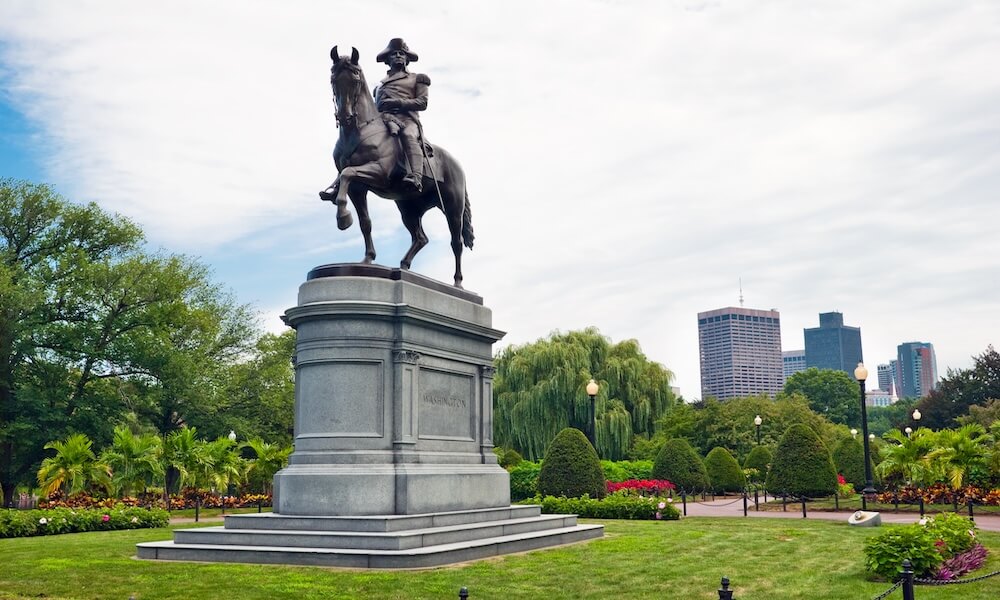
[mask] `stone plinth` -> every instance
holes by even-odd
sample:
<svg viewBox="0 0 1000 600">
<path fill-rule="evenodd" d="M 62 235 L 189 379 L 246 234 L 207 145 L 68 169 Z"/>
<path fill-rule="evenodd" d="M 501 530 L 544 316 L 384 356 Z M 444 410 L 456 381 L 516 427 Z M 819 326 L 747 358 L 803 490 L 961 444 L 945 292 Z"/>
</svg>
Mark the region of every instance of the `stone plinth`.
<svg viewBox="0 0 1000 600">
<path fill-rule="evenodd" d="M 510 506 L 508 475 L 492 453 L 492 344 L 504 335 L 492 327 L 492 314 L 478 296 L 399 269 L 362 265 L 330 265 L 314 269 L 300 289 L 297 306 L 288 310 L 283 319 L 297 331 L 295 362 L 296 381 L 294 451 L 287 466 L 274 477 L 274 511 L 283 515 L 349 516 L 354 515 L 404 515 Z"/>
</svg>

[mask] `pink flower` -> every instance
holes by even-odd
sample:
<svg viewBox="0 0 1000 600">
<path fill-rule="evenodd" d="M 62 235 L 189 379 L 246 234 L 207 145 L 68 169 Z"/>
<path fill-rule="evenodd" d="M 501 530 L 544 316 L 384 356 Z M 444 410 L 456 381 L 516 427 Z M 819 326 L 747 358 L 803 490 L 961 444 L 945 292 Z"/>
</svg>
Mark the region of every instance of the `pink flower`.
<svg viewBox="0 0 1000 600">
<path fill-rule="evenodd" d="M 664 509 L 666 506 L 666 502 L 661 502 L 658 504 L 658 508 L 660 509 Z"/>
<path fill-rule="evenodd" d="M 107 522 L 110 520 L 110 516 L 106 514 L 105 513 L 102 517 L 102 522 Z"/>
<path fill-rule="evenodd" d="M 656 512 L 655 514 L 655 518 L 658 520 L 662 519 L 662 516 L 660 512 Z"/>
</svg>

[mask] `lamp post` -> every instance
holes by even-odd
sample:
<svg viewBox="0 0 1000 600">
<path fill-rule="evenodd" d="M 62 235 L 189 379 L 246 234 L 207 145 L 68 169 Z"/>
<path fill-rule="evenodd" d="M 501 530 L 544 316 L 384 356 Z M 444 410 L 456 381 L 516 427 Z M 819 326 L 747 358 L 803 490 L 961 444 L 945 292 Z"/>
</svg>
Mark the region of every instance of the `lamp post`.
<svg viewBox="0 0 1000 600">
<path fill-rule="evenodd" d="M 862 509 L 867 511 L 867 497 L 875 493 L 872 476 L 870 457 L 870 442 L 874 436 L 869 436 L 866 411 L 865 384 L 868 375 L 868 371 L 864 366 L 860 361 L 854 372 L 855 376 L 859 383 L 862 428 L 863 436 L 866 485 L 862 492 Z"/>
<path fill-rule="evenodd" d="M 852 428 L 850 431 L 852 436 L 852 438 L 856 438 L 858 431 L 856 428 Z"/>
<path fill-rule="evenodd" d="M 921 418 L 922 415 L 918 409 L 914 409 L 911 416 L 914 421 L 914 422 L 918 422 Z"/>
<path fill-rule="evenodd" d="M 231 475 L 227 475 L 228 486 L 227 493 L 228 497 L 232 498 L 234 494 L 234 486 L 231 479 Z M 234 430 L 231 430 L 227 436 L 230 442 L 235 443 L 237 436 Z M 225 508 L 225 501 L 223 501 L 223 515 Z"/>
<path fill-rule="evenodd" d="M 754 424 L 756 428 L 756 435 L 757 445 L 759 446 L 761 442 L 760 433 L 760 428 L 762 423 L 762 419 L 760 415 L 757 415 L 754 419 Z"/>
<path fill-rule="evenodd" d="M 905 426 L 904 432 L 908 438 L 910 438 L 913 431 L 911 427 L 907 426 L 906 428 Z"/>
<path fill-rule="evenodd" d="M 590 398 L 589 421 L 589 440 L 596 452 L 596 419 L 595 404 L 596 396 L 599 390 L 599 386 L 594 379 L 590 379 L 586 387 L 586 391 Z"/>
</svg>

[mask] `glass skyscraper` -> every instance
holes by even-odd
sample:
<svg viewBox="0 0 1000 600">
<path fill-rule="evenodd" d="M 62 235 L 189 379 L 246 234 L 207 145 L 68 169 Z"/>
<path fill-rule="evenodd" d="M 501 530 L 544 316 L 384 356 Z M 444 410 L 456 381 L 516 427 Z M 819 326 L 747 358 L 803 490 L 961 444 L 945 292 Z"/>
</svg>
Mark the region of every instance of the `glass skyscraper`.
<svg viewBox="0 0 1000 600">
<path fill-rule="evenodd" d="M 806 366 L 810 368 L 831 369 L 846 371 L 852 377 L 857 364 L 863 361 L 860 328 L 845 326 L 842 313 L 837 312 L 819 313 L 820 327 L 804 329 Z"/>
</svg>

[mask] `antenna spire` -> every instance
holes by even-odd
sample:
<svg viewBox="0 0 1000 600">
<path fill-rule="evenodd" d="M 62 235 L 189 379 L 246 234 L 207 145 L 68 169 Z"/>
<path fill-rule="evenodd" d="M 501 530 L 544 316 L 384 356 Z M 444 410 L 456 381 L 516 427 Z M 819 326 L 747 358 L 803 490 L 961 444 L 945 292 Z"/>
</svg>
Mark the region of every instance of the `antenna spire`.
<svg viewBox="0 0 1000 600">
<path fill-rule="evenodd" d="M 739 299 L 740 307 L 744 307 L 744 300 L 742 288 L 742 279 L 740 276 L 739 281 Z"/>
</svg>

